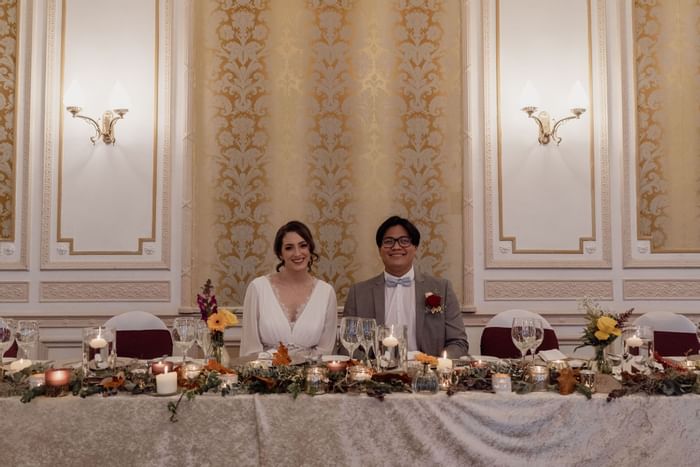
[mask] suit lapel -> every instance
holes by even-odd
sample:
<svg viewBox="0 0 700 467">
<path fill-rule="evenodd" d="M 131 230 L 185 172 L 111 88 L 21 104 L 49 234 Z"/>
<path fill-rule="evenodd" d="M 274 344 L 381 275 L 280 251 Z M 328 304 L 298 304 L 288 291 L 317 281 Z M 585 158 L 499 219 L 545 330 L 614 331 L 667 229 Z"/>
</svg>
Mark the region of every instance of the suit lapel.
<svg viewBox="0 0 700 467">
<path fill-rule="evenodd" d="M 375 314 L 375 318 L 377 325 L 381 325 L 385 324 L 385 284 L 384 275 L 383 273 L 372 279 L 372 291 Z"/>
<path fill-rule="evenodd" d="M 416 336 L 416 343 L 419 349 L 422 348 L 423 333 L 425 314 L 425 294 L 427 290 L 426 287 L 425 278 L 419 271 L 414 269 L 415 291 L 415 312 L 416 314 L 415 318 L 416 326 L 415 330 Z"/>
</svg>

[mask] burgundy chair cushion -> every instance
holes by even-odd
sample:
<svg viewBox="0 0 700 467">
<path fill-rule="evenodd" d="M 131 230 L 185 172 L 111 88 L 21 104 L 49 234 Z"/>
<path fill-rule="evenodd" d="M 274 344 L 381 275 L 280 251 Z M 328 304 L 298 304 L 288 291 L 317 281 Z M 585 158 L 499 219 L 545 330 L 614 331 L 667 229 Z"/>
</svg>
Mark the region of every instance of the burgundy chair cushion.
<svg viewBox="0 0 700 467">
<path fill-rule="evenodd" d="M 169 330 L 117 330 L 116 334 L 117 348 L 117 355 L 120 357 L 125 357 L 143 359 L 148 359 L 160 357 L 164 355 L 172 355 L 172 340 Z"/>
<path fill-rule="evenodd" d="M 18 347 L 16 341 L 13 341 L 13 343 L 9 348 L 4 354 L 4 357 L 11 358 L 17 357 L 18 349 Z"/>
<path fill-rule="evenodd" d="M 664 331 L 654 331 L 654 350 L 663 356 L 680 356 L 684 355 L 690 350 L 692 355 L 700 353 L 700 343 L 695 333 L 691 333 Z"/>
<path fill-rule="evenodd" d="M 510 328 L 494 327 L 486 327 L 482 333 L 481 342 L 481 355 L 494 356 L 500 358 L 520 358 L 521 354 L 512 341 Z M 559 349 L 558 340 L 554 331 L 550 329 L 545 329 L 543 343 L 538 347 L 537 351 L 544 350 Z"/>
</svg>

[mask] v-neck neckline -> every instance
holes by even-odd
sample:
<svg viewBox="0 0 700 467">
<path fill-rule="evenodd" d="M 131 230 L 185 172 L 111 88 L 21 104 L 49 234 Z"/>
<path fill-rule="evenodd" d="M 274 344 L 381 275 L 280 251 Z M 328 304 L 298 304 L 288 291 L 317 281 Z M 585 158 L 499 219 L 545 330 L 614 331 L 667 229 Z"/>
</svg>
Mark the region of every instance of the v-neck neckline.
<svg viewBox="0 0 700 467">
<path fill-rule="evenodd" d="M 291 333 L 293 332 L 295 326 L 304 314 L 319 282 L 317 278 L 312 277 L 312 285 L 310 291 L 302 304 L 298 308 L 299 311 L 294 321 L 290 321 L 285 305 L 280 298 L 279 292 L 277 288 L 273 283 L 271 275 L 267 275 L 266 278 L 278 305 L 278 308 L 288 325 Z"/>
</svg>

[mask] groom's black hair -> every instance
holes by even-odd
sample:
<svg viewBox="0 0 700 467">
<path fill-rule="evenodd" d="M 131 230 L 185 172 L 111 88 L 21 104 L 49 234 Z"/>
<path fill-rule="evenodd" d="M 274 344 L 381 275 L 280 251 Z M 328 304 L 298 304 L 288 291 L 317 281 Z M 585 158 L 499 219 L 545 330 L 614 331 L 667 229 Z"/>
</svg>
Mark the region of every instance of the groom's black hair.
<svg viewBox="0 0 700 467">
<path fill-rule="evenodd" d="M 405 229 L 411 239 L 411 243 L 418 248 L 420 241 L 420 232 L 414 224 L 407 219 L 397 216 L 391 216 L 382 223 L 379 227 L 376 234 L 376 241 L 377 247 L 381 247 L 382 242 L 388 229 L 394 226 L 399 225 Z"/>
</svg>

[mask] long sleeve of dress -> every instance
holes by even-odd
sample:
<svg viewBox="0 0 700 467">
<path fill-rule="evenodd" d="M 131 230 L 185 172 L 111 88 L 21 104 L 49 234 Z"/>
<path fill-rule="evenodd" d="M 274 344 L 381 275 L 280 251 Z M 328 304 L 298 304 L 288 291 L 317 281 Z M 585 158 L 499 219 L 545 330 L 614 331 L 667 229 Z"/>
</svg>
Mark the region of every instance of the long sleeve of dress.
<svg viewBox="0 0 700 467">
<path fill-rule="evenodd" d="M 328 285 L 329 290 L 328 294 L 323 331 L 317 347 L 318 351 L 323 354 L 329 354 L 333 352 L 335 346 L 337 329 L 337 300 L 335 292 L 332 286 Z"/>
<path fill-rule="evenodd" d="M 254 283 L 250 283 L 246 291 L 243 308 L 243 313 L 242 334 L 240 352 L 240 356 L 253 355 L 263 351 L 263 346 L 260 339 L 258 322 L 259 316 L 259 302 L 258 291 Z"/>
</svg>

